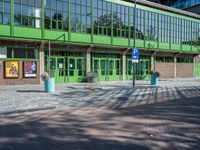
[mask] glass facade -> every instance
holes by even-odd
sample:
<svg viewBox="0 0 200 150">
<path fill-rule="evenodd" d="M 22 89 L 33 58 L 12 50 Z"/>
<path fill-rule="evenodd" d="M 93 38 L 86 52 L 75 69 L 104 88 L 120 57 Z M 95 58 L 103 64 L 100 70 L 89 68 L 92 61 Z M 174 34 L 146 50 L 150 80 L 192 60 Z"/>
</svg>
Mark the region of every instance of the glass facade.
<svg viewBox="0 0 200 150">
<path fill-rule="evenodd" d="M 3 24 L 10 24 L 11 16 L 11 9 L 9 8 L 11 8 L 10 4 L 10 0 L 0 0 L 0 23 Z"/>
<path fill-rule="evenodd" d="M 69 23 L 68 14 L 68 1 L 66 0 L 46 0 L 44 1 L 45 9 L 45 28 L 48 29 L 52 29 L 63 30 L 68 31 L 68 21 Z"/>
<path fill-rule="evenodd" d="M 41 0 L 14 0 L 14 24 L 17 26 L 26 26 L 38 28 L 41 28 L 41 8 L 42 4 Z"/>
<path fill-rule="evenodd" d="M 42 28 L 42 22 L 44 22 L 44 28 L 48 30 L 57 30 L 81 33 L 116 37 L 121 38 L 127 38 L 132 39 L 134 30 L 134 8 L 132 7 L 103 0 L 33 0 L 14 0 L 13 15 L 14 22 L 14 26 L 25 26 L 35 28 Z M 137 8 L 136 13 L 136 33 L 137 39 L 149 41 L 155 41 L 163 43 L 180 44 L 185 44 L 189 45 L 193 43 L 192 41 L 198 40 L 200 36 L 200 23 L 197 21 L 192 21 L 188 19 L 182 19 L 185 17 L 176 17 L 145 10 Z M 11 8 L 10 0 L 0 0 L 0 24 L 10 24 L 12 15 L 11 14 Z M 42 11 L 42 3 L 44 6 L 44 11 Z"/>
</svg>

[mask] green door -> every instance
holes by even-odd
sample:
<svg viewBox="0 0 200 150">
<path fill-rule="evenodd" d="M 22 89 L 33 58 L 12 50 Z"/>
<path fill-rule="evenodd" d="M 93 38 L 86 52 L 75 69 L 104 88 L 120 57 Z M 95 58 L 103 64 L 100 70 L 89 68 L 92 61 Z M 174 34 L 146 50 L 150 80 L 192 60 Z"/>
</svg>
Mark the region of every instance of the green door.
<svg viewBox="0 0 200 150">
<path fill-rule="evenodd" d="M 57 62 L 57 66 L 55 72 L 55 77 L 56 83 L 64 83 L 65 81 L 65 58 L 63 57 L 58 57 L 56 58 Z"/>
<path fill-rule="evenodd" d="M 50 68 L 51 72 L 53 75 L 55 79 L 55 82 L 58 83 L 64 83 L 65 81 L 65 67 L 64 69 L 65 65 L 65 58 L 63 57 L 50 57 Z"/>
<path fill-rule="evenodd" d="M 132 80 L 133 78 L 133 73 L 132 64 L 132 60 L 131 59 L 127 59 L 126 66 L 126 76 L 127 80 Z"/>
<path fill-rule="evenodd" d="M 84 59 L 80 57 L 68 57 L 67 60 L 66 66 L 67 70 L 67 72 L 66 70 L 68 76 L 66 76 L 66 78 L 68 81 L 69 82 L 82 82 L 86 80 L 85 67 Z"/>
<path fill-rule="evenodd" d="M 149 79 L 149 73 L 148 73 L 151 68 L 150 59 L 140 59 L 138 64 L 136 66 L 136 79 L 139 80 L 145 80 Z M 126 68 L 126 76 L 127 80 L 132 80 L 133 78 L 133 72 L 132 63 L 132 59 L 128 58 L 130 59 L 127 59 Z"/>
<path fill-rule="evenodd" d="M 93 58 L 92 68 L 93 72 L 99 73 L 98 74 L 99 80 L 102 81 L 108 81 L 121 80 L 122 78 L 122 70 L 121 65 L 122 67 L 120 59 L 116 59 L 102 58 Z"/>
</svg>

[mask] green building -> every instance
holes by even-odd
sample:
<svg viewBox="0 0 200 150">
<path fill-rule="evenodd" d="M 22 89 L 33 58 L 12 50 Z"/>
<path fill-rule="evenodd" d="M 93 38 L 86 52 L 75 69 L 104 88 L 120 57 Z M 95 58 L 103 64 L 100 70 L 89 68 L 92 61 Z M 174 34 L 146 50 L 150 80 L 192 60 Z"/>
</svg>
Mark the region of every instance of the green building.
<svg viewBox="0 0 200 150">
<path fill-rule="evenodd" d="M 132 71 L 131 48 L 133 47 L 134 25 L 134 2 L 122 0 L 0 0 L 0 85 L 27 84 L 40 84 L 40 75 L 50 68 L 54 75 L 57 83 L 80 82 L 85 82 L 87 72 L 97 72 L 100 81 L 132 80 Z M 199 15 L 179 10 L 148 2 L 138 0 L 136 15 L 136 46 L 140 52 L 140 59 L 136 71 L 136 78 L 139 80 L 145 80 L 149 79 L 149 70 L 155 69 L 161 72 L 161 78 L 173 78 L 196 77 L 200 76 L 199 60 L 198 56 L 200 53 L 200 17 Z M 48 51 L 50 44 L 51 52 Z"/>
</svg>

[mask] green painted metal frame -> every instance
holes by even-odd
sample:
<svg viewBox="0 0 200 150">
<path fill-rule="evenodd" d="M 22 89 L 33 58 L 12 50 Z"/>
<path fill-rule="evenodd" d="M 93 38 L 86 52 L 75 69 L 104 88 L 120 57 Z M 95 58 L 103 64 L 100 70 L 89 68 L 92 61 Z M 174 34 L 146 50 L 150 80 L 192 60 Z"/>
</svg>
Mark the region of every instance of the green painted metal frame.
<svg viewBox="0 0 200 150">
<path fill-rule="evenodd" d="M 122 59 L 120 58 L 111 58 L 113 57 L 107 58 L 109 57 L 105 58 L 102 58 L 92 57 L 92 71 L 98 73 L 98 77 L 100 81 L 113 81 L 122 80 Z M 95 61 L 99 62 L 98 63 L 98 69 L 94 68 L 95 67 L 94 64 L 95 66 Z M 119 63 L 119 70 L 116 66 L 116 61 L 120 62 Z M 102 67 L 101 61 L 102 62 L 106 63 L 104 65 L 106 66 Z M 111 60 L 113 64 L 112 63 L 112 68 L 110 68 L 110 64 Z"/>
<path fill-rule="evenodd" d="M 150 79 L 150 76 L 148 72 L 151 70 L 151 59 L 149 58 L 141 58 L 139 62 L 136 66 L 137 70 L 136 68 L 136 79 L 139 80 L 146 80 Z M 132 66 L 132 60 L 131 58 L 127 58 L 126 61 L 126 80 L 132 80 L 133 78 L 132 72 L 133 74 Z M 140 62 L 144 62 L 146 64 L 144 64 Z"/>
<path fill-rule="evenodd" d="M 10 29 L 9 33 L 8 35 L 8 31 L 1 30 L 0 33 L 0 38 L 7 39 L 19 40 L 40 41 L 40 40 L 45 41 L 53 40 L 57 39 L 57 42 L 63 42 L 82 45 L 93 44 L 100 46 L 119 47 L 125 48 L 132 47 L 132 37 L 125 38 L 113 37 L 113 23 L 112 21 L 111 32 L 111 36 L 106 36 L 94 35 L 93 25 L 94 19 L 93 21 L 94 16 L 93 11 L 92 12 L 92 16 L 91 20 L 92 24 L 92 33 L 90 34 L 74 33 L 72 34 L 70 29 L 70 1 L 72 0 L 68 0 L 68 15 L 69 21 L 68 25 L 69 29 L 68 32 L 62 31 L 56 31 L 46 30 L 44 27 L 44 0 L 42 0 L 42 27 L 39 29 L 27 27 L 14 26 L 14 0 L 11 0 L 11 21 L 10 19 L 11 24 L 9 25 L 0 25 L 0 28 L 5 29 Z M 159 13 L 158 18 L 158 27 L 159 25 L 160 15 L 163 14 L 171 16 L 189 20 L 194 21 L 200 23 L 200 19 L 191 18 L 187 16 L 176 14 L 162 10 L 157 10 L 159 9 L 152 8 L 138 4 L 137 7 L 146 11 L 150 11 L 154 12 Z M 199 53 L 199 51 L 195 49 L 192 45 L 184 46 L 181 44 L 179 45 L 177 44 L 173 46 L 178 48 L 177 49 L 173 49 L 172 45 L 173 44 L 169 43 L 169 48 L 164 50 L 168 51 L 177 52 Z M 121 0 L 115 1 L 117 0 L 105 0 L 111 2 L 112 10 L 112 14 L 113 12 L 113 3 L 115 3 L 121 4 L 126 6 L 133 7 L 133 4 Z M 146 48 L 146 43 L 147 43 L 146 39 L 142 40 L 137 39 L 136 42 L 139 48 Z M 162 43 L 157 40 L 157 48 L 155 49 L 160 49 L 160 47 L 165 47 L 166 43 Z M 146 27 L 145 19 L 145 15 L 144 17 L 144 35 L 146 31 L 145 27 Z M 141 41 L 145 42 L 143 46 L 139 44 L 140 42 Z M 92 3 L 91 10 L 94 10 L 93 9 L 93 0 Z M 62 38 L 58 39 L 59 35 Z M 130 7 L 128 13 L 130 14 Z M 129 27 L 129 32 L 130 30 L 130 25 Z M 159 29 L 158 31 L 158 36 L 159 34 Z M 25 31 L 26 35 L 22 33 L 24 33 Z M 74 40 L 77 39 L 79 40 Z"/>
</svg>

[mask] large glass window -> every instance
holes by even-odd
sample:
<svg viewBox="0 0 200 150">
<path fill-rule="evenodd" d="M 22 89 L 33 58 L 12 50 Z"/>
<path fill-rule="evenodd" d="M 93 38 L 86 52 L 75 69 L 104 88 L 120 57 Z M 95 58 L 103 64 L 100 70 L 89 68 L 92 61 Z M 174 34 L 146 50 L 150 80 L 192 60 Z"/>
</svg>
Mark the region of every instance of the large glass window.
<svg viewBox="0 0 200 150">
<path fill-rule="evenodd" d="M 153 41 L 157 41 L 158 33 L 157 34 L 158 28 L 158 14 L 152 12 L 146 11 L 145 14 L 145 22 L 146 26 L 145 27 L 146 31 L 145 32 L 145 36 L 146 40 Z"/>
<path fill-rule="evenodd" d="M 125 6 L 117 4 L 113 4 L 113 36 L 120 37 L 128 38 L 129 36 L 129 22 L 128 18 L 129 18 L 128 16 L 129 8 Z"/>
<path fill-rule="evenodd" d="M 181 40 L 182 44 L 191 44 L 191 22 L 187 20 L 182 19 L 182 33 L 181 31 L 182 35 L 181 38 L 182 36 L 182 42 Z"/>
<path fill-rule="evenodd" d="M 181 20 L 177 18 L 173 17 L 171 19 L 171 43 L 176 44 L 180 44 L 181 34 Z"/>
<path fill-rule="evenodd" d="M 7 48 L 7 58 L 22 58 L 33 59 L 37 59 L 38 57 L 38 50 L 26 48 Z"/>
<path fill-rule="evenodd" d="M 74 0 L 72 1 L 71 2 L 71 31 L 74 32 L 91 33 L 91 20 L 92 16 L 91 7 L 91 0 Z"/>
<path fill-rule="evenodd" d="M 170 16 L 162 15 L 160 15 L 159 28 L 159 40 L 160 42 L 169 43 L 170 37 Z"/>
<path fill-rule="evenodd" d="M 200 31 L 199 24 L 196 22 L 192 22 L 192 45 L 196 46 L 200 46 L 200 41 L 199 43 L 200 37 L 199 39 L 200 35 Z"/>
<path fill-rule="evenodd" d="M 111 36 L 111 32 L 112 18 L 111 3 L 109 2 L 104 1 L 100 0 L 94 0 L 94 14 L 93 12 L 94 16 L 94 34 L 98 34 Z M 114 14 L 113 17 L 114 19 Z"/>
<path fill-rule="evenodd" d="M 52 29 L 63 30 L 68 31 L 68 21 L 69 23 L 68 14 L 68 1 L 64 0 L 45 0 L 45 28 L 48 29 Z"/>
<path fill-rule="evenodd" d="M 144 32 L 145 34 L 144 29 L 144 10 L 138 9 L 137 8 L 137 12 L 136 16 L 137 14 L 137 19 L 136 23 L 137 23 L 136 27 L 137 27 L 136 31 L 136 35 L 138 39 L 144 39 Z M 133 17 L 134 19 L 133 12 L 134 14 L 133 10 L 134 11 L 131 7 L 130 11 L 131 9 L 130 14 L 130 26 L 131 38 L 133 37 L 134 29 L 134 21 Z"/>
<path fill-rule="evenodd" d="M 193 63 L 193 57 L 177 57 L 177 63 Z"/>
<path fill-rule="evenodd" d="M 15 0 L 14 3 L 14 24 L 18 26 L 26 26 L 38 28 L 41 28 L 41 0 Z"/>
<path fill-rule="evenodd" d="M 10 20 L 11 18 L 10 15 L 11 17 L 10 12 L 11 12 L 10 9 L 10 0 L 0 0 L 0 24 L 10 24 Z"/>
</svg>

